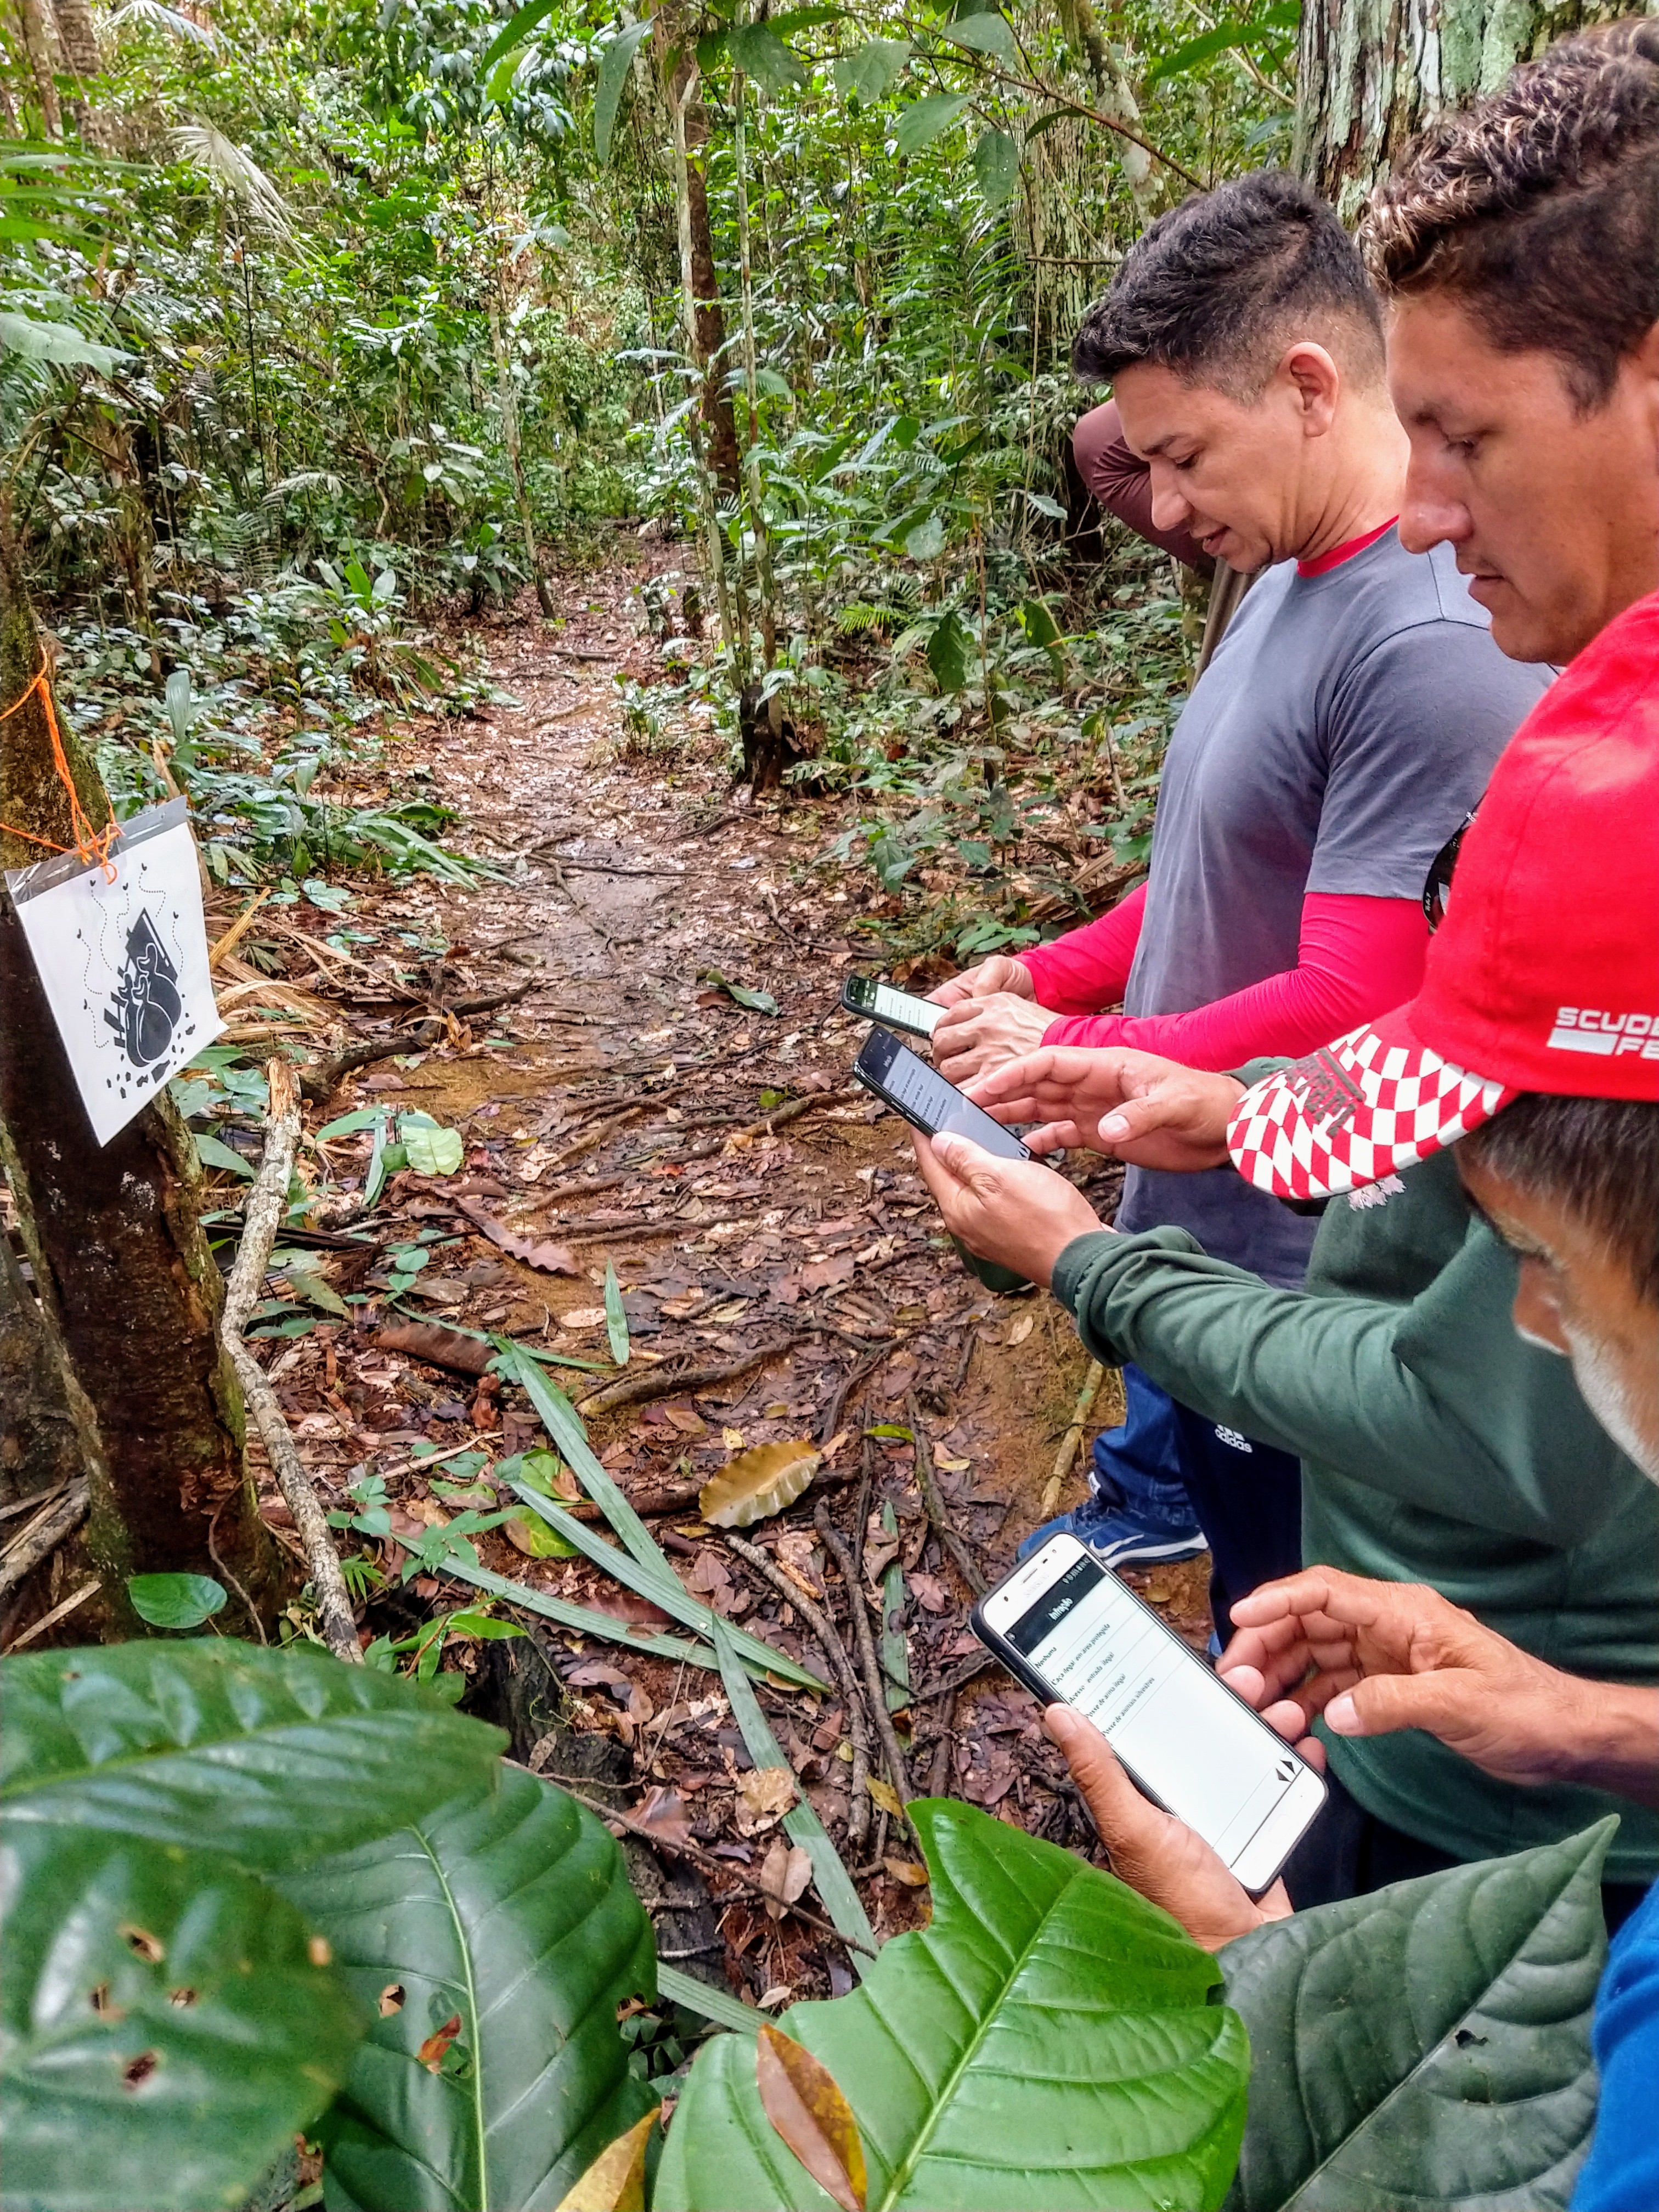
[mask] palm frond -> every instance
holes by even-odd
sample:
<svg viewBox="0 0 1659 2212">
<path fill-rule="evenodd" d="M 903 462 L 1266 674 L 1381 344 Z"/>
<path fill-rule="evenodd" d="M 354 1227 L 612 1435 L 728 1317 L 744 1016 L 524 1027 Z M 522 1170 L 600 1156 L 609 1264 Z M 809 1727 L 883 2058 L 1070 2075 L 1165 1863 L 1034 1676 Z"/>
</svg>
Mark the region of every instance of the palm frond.
<svg viewBox="0 0 1659 2212">
<path fill-rule="evenodd" d="M 142 24 L 217 52 L 222 49 L 222 40 L 210 25 L 201 23 L 183 12 L 163 4 L 163 0 L 128 0 L 111 17 L 112 27 L 118 28 L 131 23 Z"/>
<path fill-rule="evenodd" d="M 209 176 L 238 202 L 250 217 L 278 237 L 288 239 L 293 233 L 291 213 L 274 183 L 246 151 L 209 124 L 193 123 L 175 127 L 170 134 L 179 159 Z"/>
</svg>

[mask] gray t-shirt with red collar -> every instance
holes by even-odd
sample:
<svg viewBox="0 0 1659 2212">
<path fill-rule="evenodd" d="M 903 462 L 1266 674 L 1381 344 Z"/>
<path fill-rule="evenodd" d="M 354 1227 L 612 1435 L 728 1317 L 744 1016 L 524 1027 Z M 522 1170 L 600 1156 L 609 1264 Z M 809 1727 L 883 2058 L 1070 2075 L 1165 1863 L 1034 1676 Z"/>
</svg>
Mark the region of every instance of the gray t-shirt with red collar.
<svg viewBox="0 0 1659 2212">
<path fill-rule="evenodd" d="M 1405 552 L 1393 527 L 1354 554 L 1314 574 L 1285 562 L 1256 580 L 1179 719 L 1164 765 L 1144 919 L 1123 1006 L 1130 1016 L 1168 1014 L 1200 1007 L 1297 965 L 1303 900 L 1309 892 L 1417 899 L 1431 860 L 1480 798 L 1500 751 L 1552 679 L 1552 669 L 1509 661 L 1499 651 L 1446 545 L 1422 556 Z M 1187 1176 L 1129 1169 L 1115 1225 L 1135 1232 L 1168 1223 L 1189 1231 L 1208 1252 L 1285 1287 L 1300 1286 L 1316 1224 L 1248 1185 L 1229 1168 Z"/>
</svg>

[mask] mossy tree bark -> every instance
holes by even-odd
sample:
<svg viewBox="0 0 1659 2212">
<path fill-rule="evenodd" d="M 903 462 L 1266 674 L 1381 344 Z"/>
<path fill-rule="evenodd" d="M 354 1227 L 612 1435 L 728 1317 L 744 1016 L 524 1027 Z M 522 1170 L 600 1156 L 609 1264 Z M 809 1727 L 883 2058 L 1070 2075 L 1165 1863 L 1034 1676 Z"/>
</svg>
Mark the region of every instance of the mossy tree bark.
<svg viewBox="0 0 1659 2212">
<path fill-rule="evenodd" d="M 189 1132 L 165 1092 L 104 1147 L 96 1143 L 11 902 L 0 897 L 0 1157 L 18 1208 L 23 1243 L 35 1275 L 42 1326 L 56 1358 L 92 1498 L 87 1545 L 102 1576 L 105 1621 L 118 1632 L 143 1632 L 125 1597 L 125 1577 L 136 1572 L 228 1570 L 257 1604 L 269 1607 L 281 1583 L 280 1558 L 262 1524 L 244 1461 L 241 1397 L 217 1334 L 223 1287 L 199 1220 L 200 1175 Z M 0 724 L 0 820 L 63 847 L 72 842 L 70 798 L 56 768 L 42 695 L 38 691 Z M 41 665 L 42 647 L 6 518 L 0 514 L 0 708 L 20 699 Z M 92 760 L 59 715 L 67 765 L 85 812 L 100 824 L 108 818 L 106 799 Z M 0 830 L 0 867 L 22 866 L 42 858 L 40 847 Z"/>
<path fill-rule="evenodd" d="M 1630 11 L 1626 8 L 1570 0 L 1551 6 L 1536 0 L 1305 0 L 1301 20 L 1295 161 L 1299 171 L 1352 226 L 1366 196 L 1407 139 L 1437 112 L 1494 90 L 1516 61 L 1534 58 L 1556 37 Z"/>
<path fill-rule="evenodd" d="M 81 1471 L 81 1456 L 58 1367 L 38 1310 L 7 1237 L 0 1232 L 0 1504 L 8 1504 L 53 1490 Z"/>
</svg>

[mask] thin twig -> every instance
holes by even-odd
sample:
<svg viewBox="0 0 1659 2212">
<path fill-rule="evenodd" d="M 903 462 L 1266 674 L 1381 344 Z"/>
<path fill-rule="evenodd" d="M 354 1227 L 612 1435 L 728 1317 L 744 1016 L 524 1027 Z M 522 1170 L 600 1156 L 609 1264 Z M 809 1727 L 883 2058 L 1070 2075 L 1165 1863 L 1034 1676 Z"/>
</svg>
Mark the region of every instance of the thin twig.
<svg viewBox="0 0 1659 2212">
<path fill-rule="evenodd" d="M 947 1521 L 939 1491 L 919 1406 L 914 1389 L 907 1395 L 907 1407 L 915 1447 L 915 1466 L 918 1484 L 929 1520 L 975 1596 L 983 1595 L 988 1585 L 962 1538 Z"/>
<path fill-rule="evenodd" d="M 814 1634 L 842 1687 L 852 1741 L 852 1792 L 848 1832 L 848 1848 L 863 1844 L 867 1833 L 871 1802 L 866 1785 L 869 1771 L 869 1735 L 860 1686 L 843 1643 L 831 1619 L 783 1575 L 761 1547 L 727 1530 L 725 1540 L 745 1560 L 802 1616 Z"/>
<path fill-rule="evenodd" d="M 840 1569 L 847 1590 L 849 1613 L 859 1648 L 869 1700 L 893 1786 L 902 1804 L 908 1806 L 913 1796 L 905 1764 L 887 1709 L 884 1691 L 868 1616 L 846 1540 L 836 1530 L 829 1516 L 827 1501 L 820 1499 L 815 1518 L 816 1529 Z"/>
<path fill-rule="evenodd" d="M 324 1640 L 336 1656 L 349 1663 L 362 1663 L 352 1607 L 325 1518 L 274 1392 L 240 1334 L 260 1293 L 278 1226 L 283 1218 L 301 1123 L 299 1094 L 292 1066 L 275 1058 L 267 1064 L 269 1097 L 264 1161 L 246 1201 L 241 1243 L 227 1286 L 221 1334 L 306 1555 Z"/>
<path fill-rule="evenodd" d="M 207 1545 L 210 1559 L 239 1599 L 262 1645 L 268 1645 L 269 1639 L 259 1613 L 244 1587 L 224 1561 L 217 1551 L 215 1540 L 218 1519 L 228 1500 L 222 1498 L 210 1518 L 207 1532 Z"/>
<path fill-rule="evenodd" d="M 772 1344 L 758 1347 L 725 1364 L 684 1370 L 671 1376 L 659 1369 L 602 1387 L 576 1402 L 585 1418 L 625 1405 L 641 1403 L 686 1391 L 697 1390 L 735 1377 L 767 1361 L 781 1355 L 796 1340 L 793 1334 Z"/>
<path fill-rule="evenodd" d="M 35 1622 L 4 1648 L 5 1656 L 18 1650 L 60 1621 L 102 1588 L 101 1578 L 94 1577 L 70 1596 Z"/>
<path fill-rule="evenodd" d="M 48 1507 L 11 1540 L 0 1567 L 0 1597 L 15 1588 L 86 1518 L 89 1507 L 89 1492 L 84 1479 L 71 1483 L 66 1492 L 56 1496 Z"/>
<path fill-rule="evenodd" d="M 1045 1519 L 1054 1512 L 1064 1484 L 1076 1457 L 1085 1425 L 1104 1375 L 1103 1364 L 1092 1361 L 1075 1404 L 1073 1419 L 1062 1440 L 1054 1466 L 1042 1497 L 1039 1518 Z"/>
<path fill-rule="evenodd" d="M 837 1432 L 842 1413 L 854 1389 L 882 1363 L 887 1353 L 885 1346 L 849 1370 L 837 1388 L 830 1401 L 821 1426 L 818 1441 L 821 1447 L 828 1443 Z"/>
</svg>

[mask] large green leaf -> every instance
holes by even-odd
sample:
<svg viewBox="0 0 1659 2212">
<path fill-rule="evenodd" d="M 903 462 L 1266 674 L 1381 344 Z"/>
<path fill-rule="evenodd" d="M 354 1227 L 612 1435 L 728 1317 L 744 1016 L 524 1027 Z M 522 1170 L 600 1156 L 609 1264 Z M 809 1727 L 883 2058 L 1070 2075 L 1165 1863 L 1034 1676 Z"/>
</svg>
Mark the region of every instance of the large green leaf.
<svg viewBox="0 0 1659 2212">
<path fill-rule="evenodd" d="M 1018 52 L 1012 33 L 1006 17 L 989 10 L 961 16 L 941 27 L 941 35 L 947 40 L 1011 65 L 1018 60 Z"/>
<path fill-rule="evenodd" d="M 1256 2056 L 1244 2146 L 1229 2212 L 1386 2212 L 1407 2203 L 1469 2212 L 1564 2206 L 1587 2145 L 1597 2097 L 1589 2034 L 1592 2002 L 1607 1950 L 1599 1877 L 1618 1820 L 1611 1817 L 1568 1842 L 1463 1867 L 1271 1923 L 1221 1954 L 1228 1999 L 1247 2021 Z"/>
<path fill-rule="evenodd" d="M 831 73 L 837 89 L 844 98 L 855 94 L 865 106 L 873 105 L 890 89 L 908 59 L 910 50 L 908 40 L 875 38 L 867 40 L 854 52 L 834 62 Z"/>
<path fill-rule="evenodd" d="M 727 35 L 726 49 L 732 64 L 775 94 L 805 85 L 807 74 L 801 62 L 769 23 L 734 26 Z"/>
<path fill-rule="evenodd" d="M 301 1914 L 268 1887 L 217 1857 L 90 1828 L 70 1832 L 20 1824 L 0 1854 L 0 1907 L 6 1923 L 3 1975 L 5 2202 L 57 2212 L 190 2212 L 238 2205 L 293 2136 L 317 2118 L 342 2080 L 367 2018 L 311 1940 Z"/>
<path fill-rule="evenodd" d="M 0 1752 L 0 1826 L 11 1832 L 30 1823 L 117 1832 L 191 1848 L 205 1845 L 252 1867 L 286 1867 L 400 1826 L 493 1774 L 506 1739 L 497 1731 L 459 1716 L 429 1692 L 380 1670 L 347 1666 L 311 1645 L 266 1650 L 229 1639 L 206 1638 L 31 1654 L 6 1661 L 0 1670 L 7 1721 Z"/>
<path fill-rule="evenodd" d="M 1249 2052 L 1238 2017 L 1215 2002 L 1219 1969 L 1165 1914 L 1073 1856 L 962 1804 L 934 1799 L 911 1806 L 931 1871 L 934 1911 L 930 1927 L 890 1941 L 859 1990 L 838 2001 L 793 2007 L 781 2025 L 829 2068 L 852 2106 L 864 2138 L 871 2207 L 1060 2212 L 1072 2207 L 1217 2207 L 1231 2179 L 1243 2120 Z M 828 2209 L 830 2202 L 769 2124 L 756 2087 L 754 2040 L 723 2034 L 702 2047 L 675 2113 L 653 2199 L 658 2212 L 751 2212 L 756 2207 Z"/>
<path fill-rule="evenodd" d="M 284 1892 L 330 1940 L 347 1979 L 376 2015 L 325 2129 L 330 2207 L 397 2207 L 397 2212 L 532 2212 L 555 2206 L 603 2148 L 657 2101 L 629 2072 L 616 2007 L 630 1995 L 656 1995 L 652 1928 L 628 1883 L 620 1850 L 603 1826 L 562 1792 L 524 1771 L 508 1771 L 497 1791 L 479 1793 L 380 1843 L 284 1879 Z M 459 2033 L 423 2064 L 420 2047 L 459 2017 Z"/>
<path fill-rule="evenodd" d="M 611 141 L 621 99 L 635 54 L 652 27 L 648 19 L 626 26 L 600 51 L 593 107 L 593 124 L 597 158 L 602 167 L 608 163 Z"/>
<path fill-rule="evenodd" d="M 893 134 L 896 150 L 902 157 L 914 155 L 947 129 L 971 105 L 969 96 L 937 94 L 924 97 L 905 109 L 896 123 Z"/>
</svg>

